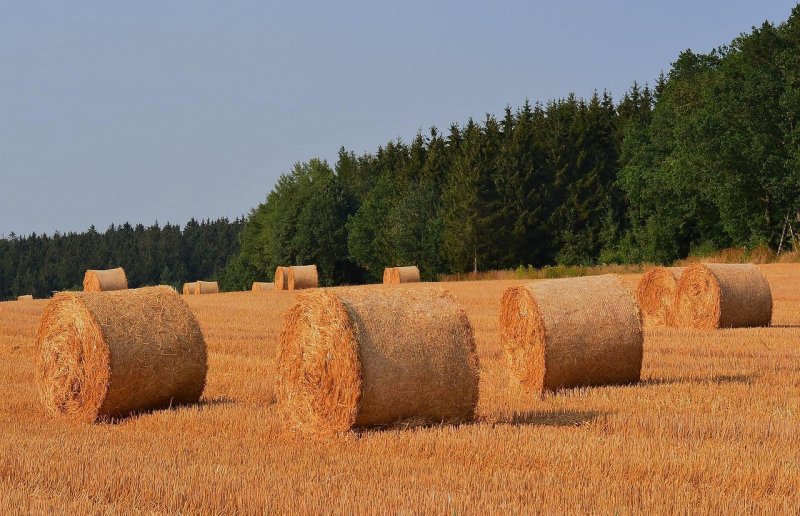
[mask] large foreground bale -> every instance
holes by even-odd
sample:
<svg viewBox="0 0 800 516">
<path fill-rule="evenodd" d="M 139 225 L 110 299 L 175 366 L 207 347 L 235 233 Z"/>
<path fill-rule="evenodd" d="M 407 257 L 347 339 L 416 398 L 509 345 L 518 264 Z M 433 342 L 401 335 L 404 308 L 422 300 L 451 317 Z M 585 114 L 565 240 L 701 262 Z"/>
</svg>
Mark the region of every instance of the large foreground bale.
<svg viewBox="0 0 800 516">
<path fill-rule="evenodd" d="M 287 286 L 288 290 L 295 290 L 311 288 L 318 288 L 318 277 L 316 265 L 308 265 L 306 266 L 290 266 L 288 271 Z"/>
<path fill-rule="evenodd" d="M 417 266 L 405 266 L 401 267 L 395 267 L 385 268 L 383 279 L 383 284 L 391 284 L 414 283 L 420 281 L 420 272 Z"/>
<path fill-rule="evenodd" d="M 686 267 L 655 267 L 643 275 L 638 284 L 636 292 L 636 299 L 641 309 L 644 320 L 647 325 L 658 326 L 673 326 L 675 298 L 678 282 Z"/>
<path fill-rule="evenodd" d="M 18 302 L 19 301 L 25 301 L 32 300 L 34 299 L 32 295 L 21 295 L 17 297 Z"/>
<path fill-rule="evenodd" d="M 386 290 L 363 288 L 338 291 L 318 290 L 298 295 L 296 303 L 285 315 L 279 350 L 277 395 L 291 426 L 305 432 L 321 434 L 346 431 L 354 427 L 382 426 L 397 423 L 429 423 L 470 421 L 473 417 L 478 397 L 478 367 L 472 328 L 465 314 L 450 295 L 444 291 Z"/>
<path fill-rule="evenodd" d="M 76 420 L 92 422 L 122 417 L 135 412 L 197 402 L 204 388 L 207 369 L 207 352 L 200 326 L 184 301 L 172 288 L 163 286 L 104 293 L 83 293 L 65 292 L 57 294 L 46 307 L 41 319 L 37 335 L 39 359 L 37 375 L 42 401 L 49 412 Z"/>
<path fill-rule="evenodd" d="M 83 288 L 85 292 L 92 292 L 111 291 L 128 289 L 128 281 L 124 269 L 120 267 L 115 269 L 105 270 L 87 270 L 84 277 Z"/>
<path fill-rule="evenodd" d="M 289 267 L 280 266 L 276 268 L 274 283 L 275 290 L 288 290 L 288 285 Z"/>
<path fill-rule="evenodd" d="M 185 295 L 191 295 L 196 294 L 197 284 L 197 282 L 186 282 L 188 283 L 184 283 L 182 293 Z"/>
<path fill-rule="evenodd" d="M 275 287 L 273 282 L 253 282 L 251 289 L 252 292 L 261 292 L 271 290 Z"/>
<path fill-rule="evenodd" d="M 196 286 L 195 293 L 198 294 L 210 294 L 219 293 L 219 287 L 218 282 L 214 281 L 198 281 Z"/>
<path fill-rule="evenodd" d="M 752 264 L 695 264 L 688 267 L 680 279 L 676 294 L 675 320 L 679 327 L 705 329 L 743 327 L 767 326 L 771 323 L 773 303 L 770 287 L 766 279 L 758 267 Z"/>
<path fill-rule="evenodd" d="M 548 390 L 586 386 L 633 383 L 639 381 L 643 354 L 643 330 L 639 309 L 628 291 L 613 274 L 598 276 L 540 281 L 507 289 L 503 297 L 500 317 L 501 339 L 508 355 L 512 372 L 524 388 L 538 394 Z"/>
</svg>

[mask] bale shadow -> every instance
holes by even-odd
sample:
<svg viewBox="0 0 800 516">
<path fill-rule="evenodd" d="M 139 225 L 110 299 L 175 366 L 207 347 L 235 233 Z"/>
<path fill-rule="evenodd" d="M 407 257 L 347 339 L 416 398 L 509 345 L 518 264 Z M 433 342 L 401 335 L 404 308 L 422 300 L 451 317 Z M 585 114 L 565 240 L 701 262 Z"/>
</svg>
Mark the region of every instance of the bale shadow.
<svg viewBox="0 0 800 516">
<path fill-rule="evenodd" d="M 178 405 L 177 407 L 200 407 L 198 408 L 211 407 L 221 405 L 227 405 L 237 403 L 234 399 L 223 396 L 210 399 L 201 399 L 198 403 Z"/>
<path fill-rule="evenodd" d="M 599 417 L 609 415 L 609 412 L 593 411 L 583 411 L 563 410 L 561 411 L 539 411 L 517 412 L 513 413 L 506 417 L 502 417 L 494 421 L 495 424 L 529 425 L 534 426 L 565 427 L 577 427 L 585 425 L 593 421 Z"/>
<path fill-rule="evenodd" d="M 176 410 L 195 408 L 201 410 L 218 406 L 230 405 L 236 403 L 233 399 L 225 397 L 218 397 L 211 399 L 202 399 L 197 402 L 191 403 L 177 403 L 166 406 L 146 409 L 134 411 L 124 416 L 112 417 L 101 417 L 97 422 L 113 426 L 125 424 L 145 416 L 174 412 Z"/>
<path fill-rule="evenodd" d="M 733 375 L 716 375 L 705 378 L 700 377 L 684 378 L 653 378 L 641 381 L 639 385 L 648 386 L 674 385 L 679 384 L 698 384 L 715 383 L 720 385 L 727 384 L 751 384 L 758 377 L 754 375 L 737 374 Z"/>
</svg>

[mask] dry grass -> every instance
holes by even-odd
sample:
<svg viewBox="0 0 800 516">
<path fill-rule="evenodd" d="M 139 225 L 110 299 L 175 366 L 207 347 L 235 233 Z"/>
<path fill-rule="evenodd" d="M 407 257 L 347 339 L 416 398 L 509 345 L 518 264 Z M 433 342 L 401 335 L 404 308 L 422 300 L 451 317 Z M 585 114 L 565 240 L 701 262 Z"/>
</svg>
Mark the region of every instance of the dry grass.
<svg viewBox="0 0 800 516">
<path fill-rule="evenodd" d="M 44 301 L 0 303 L 0 498 L 1 512 L 183 512 L 187 513 L 338 512 L 521 512 L 796 513 L 800 496 L 800 265 L 764 265 L 776 300 L 772 328 L 703 331 L 664 329 L 646 330 L 642 385 L 583 389 L 546 395 L 543 401 L 521 396 L 511 389 L 498 334 L 498 311 L 504 289 L 521 281 L 447 284 L 447 288 L 460 300 L 473 324 L 482 366 L 478 423 L 459 426 L 365 432 L 323 441 L 302 441 L 281 431 L 271 399 L 281 315 L 295 297 L 292 292 L 244 293 L 186 297 L 204 329 L 210 353 L 208 383 L 202 404 L 138 416 L 114 425 L 75 425 L 49 419 L 38 404 L 34 382 L 34 332 Z M 624 278 L 629 288 L 635 288 L 637 275 Z M 432 288 L 423 283 L 408 288 Z"/>
</svg>

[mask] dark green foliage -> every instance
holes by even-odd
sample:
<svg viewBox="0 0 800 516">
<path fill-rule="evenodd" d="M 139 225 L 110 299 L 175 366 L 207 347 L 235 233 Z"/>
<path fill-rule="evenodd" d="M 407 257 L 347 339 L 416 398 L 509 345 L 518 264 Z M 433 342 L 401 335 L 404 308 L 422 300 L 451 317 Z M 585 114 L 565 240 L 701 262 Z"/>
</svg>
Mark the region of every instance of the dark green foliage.
<svg viewBox="0 0 800 516">
<path fill-rule="evenodd" d="M 434 128 L 427 137 L 419 134 L 408 144 L 393 140 L 373 154 L 358 156 L 341 148 L 335 173 L 315 159 L 283 177 L 263 205 L 253 212 L 245 228 L 241 256 L 231 262 L 230 270 L 243 271 L 249 279 L 270 278 L 277 264 L 318 263 L 323 284 L 380 281 L 385 266 L 417 264 L 426 280 L 443 273 L 558 264 L 579 266 L 644 261 L 669 262 L 701 247 L 775 245 L 786 218 L 796 219 L 800 186 L 797 115 L 800 108 L 800 34 L 797 10 L 787 23 L 777 28 L 767 24 L 708 55 L 683 52 L 668 75 L 659 76 L 654 89 L 634 83 L 616 106 L 608 93 L 595 93 L 588 101 L 571 96 L 544 105 L 525 102 L 519 110 L 506 109 L 501 120 L 488 114 L 483 122 L 453 125 L 445 138 Z M 318 168 L 322 171 L 314 181 L 303 179 Z"/>
<path fill-rule="evenodd" d="M 37 297 L 49 297 L 53 291 L 81 289 L 84 274 L 87 269 L 102 269 L 122 266 L 125 270 L 131 287 L 164 284 L 180 287 L 184 281 L 219 278 L 231 256 L 238 253 L 238 236 L 245 220 L 238 219 L 232 222 L 224 218 L 213 221 L 190 221 L 182 231 L 179 226 L 168 224 L 161 228 L 157 223 L 152 226 L 111 225 L 104 233 L 98 233 L 94 227 L 83 233 L 55 234 L 51 236 L 33 234 L 24 238 L 14 235 L 0 240 L 0 299 L 12 298 L 22 294 L 32 294 Z"/>
<path fill-rule="evenodd" d="M 786 219 L 794 220 L 799 210 L 800 177 L 798 173 L 797 121 L 800 110 L 798 83 L 800 7 L 796 7 L 788 21 L 779 28 L 767 23 L 708 55 L 685 51 L 674 64 L 667 80 L 662 83 L 651 119 L 632 127 L 626 137 L 619 183 L 630 201 L 628 247 L 635 251 L 628 259 L 664 262 L 683 256 L 696 246 L 716 247 L 768 245 L 776 246 Z"/>
</svg>

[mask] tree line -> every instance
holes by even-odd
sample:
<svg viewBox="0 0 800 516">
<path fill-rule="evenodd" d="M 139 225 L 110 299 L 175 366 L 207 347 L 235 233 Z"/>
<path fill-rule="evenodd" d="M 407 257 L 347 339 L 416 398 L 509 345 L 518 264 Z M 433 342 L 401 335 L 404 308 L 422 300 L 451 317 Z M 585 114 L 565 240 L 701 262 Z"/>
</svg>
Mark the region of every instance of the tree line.
<svg viewBox="0 0 800 516">
<path fill-rule="evenodd" d="M 226 269 L 229 288 L 246 287 L 251 280 L 271 278 L 277 264 L 317 263 L 323 284 L 378 282 L 385 266 L 417 264 L 427 280 L 444 273 L 554 264 L 579 265 L 644 262 L 669 263 L 688 254 L 733 246 L 777 246 L 790 223 L 799 221 L 800 165 L 800 8 L 796 6 L 787 22 L 778 26 L 767 23 L 707 54 L 683 51 L 668 73 L 659 77 L 652 89 L 634 84 L 616 104 L 608 93 L 597 93 L 587 100 L 571 96 L 544 104 L 524 102 L 521 108 L 440 131 L 436 127 L 407 143 L 392 140 L 371 153 L 357 155 L 342 148 L 334 165 L 315 159 L 299 164 L 281 178 L 262 204 L 251 212 L 243 230 L 241 249 Z"/>
<path fill-rule="evenodd" d="M 239 237 L 244 219 L 231 220 L 224 219 L 202 221 L 190 220 L 183 228 L 173 224 L 145 226 L 128 224 L 112 225 L 102 233 L 93 228 L 81 233 L 19 236 L 12 234 L 7 238 L 0 239 L 0 299 L 13 298 L 18 295 L 31 294 L 37 297 L 49 297 L 53 291 L 81 290 L 84 273 L 88 269 L 106 269 L 120 266 L 124 267 L 131 287 L 164 284 L 180 287 L 184 281 L 217 277 L 223 271 L 231 256 L 238 251 Z"/>
<path fill-rule="evenodd" d="M 323 285 L 379 282 L 385 266 L 417 264 L 426 280 L 443 274 L 552 264 L 581 265 L 651 262 L 668 263 L 685 256 L 727 247 L 778 246 L 791 226 L 800 222 L 800 127 L 800 5 L 782 25 L 765 24 L 704 55 L 686 50 L 652 86 L 635 84 L 616 102 L 607 91 L 582 99 L 572 95 L 545 103 L 529 103 L 482 119 L 421 132 L 409 141 L 390 141 L 373 152 L 358 154 L 341 148 L 334 164 L 316 158 L 295 164 L 243 221 L 225 222 L 224 239 L 212 230 L 206 252 L 199 243 L 173 246 L 142 266 L 135 232 L 146 233 L 146 228 L 111 231 L 104 256 L 95 256 L 93 234 L 33 238 L 4 240 L 0 295 L 19 292 L 22 286 L 48 291 L 75 285 L 87 265 L 131 264 L 131 283 L 179 282 L 186 278 L 217 277 L 225 290 L 247 289 L 252 281 L 272 280 L 276 266 L 315 263 Z M 160 232 L 175 235 L 176 228 L 167 225 Z M 202 267 L 193 263 L 209 254 Z M 72 249 L 61 258 L 59 247 Z"/>
</svg>

